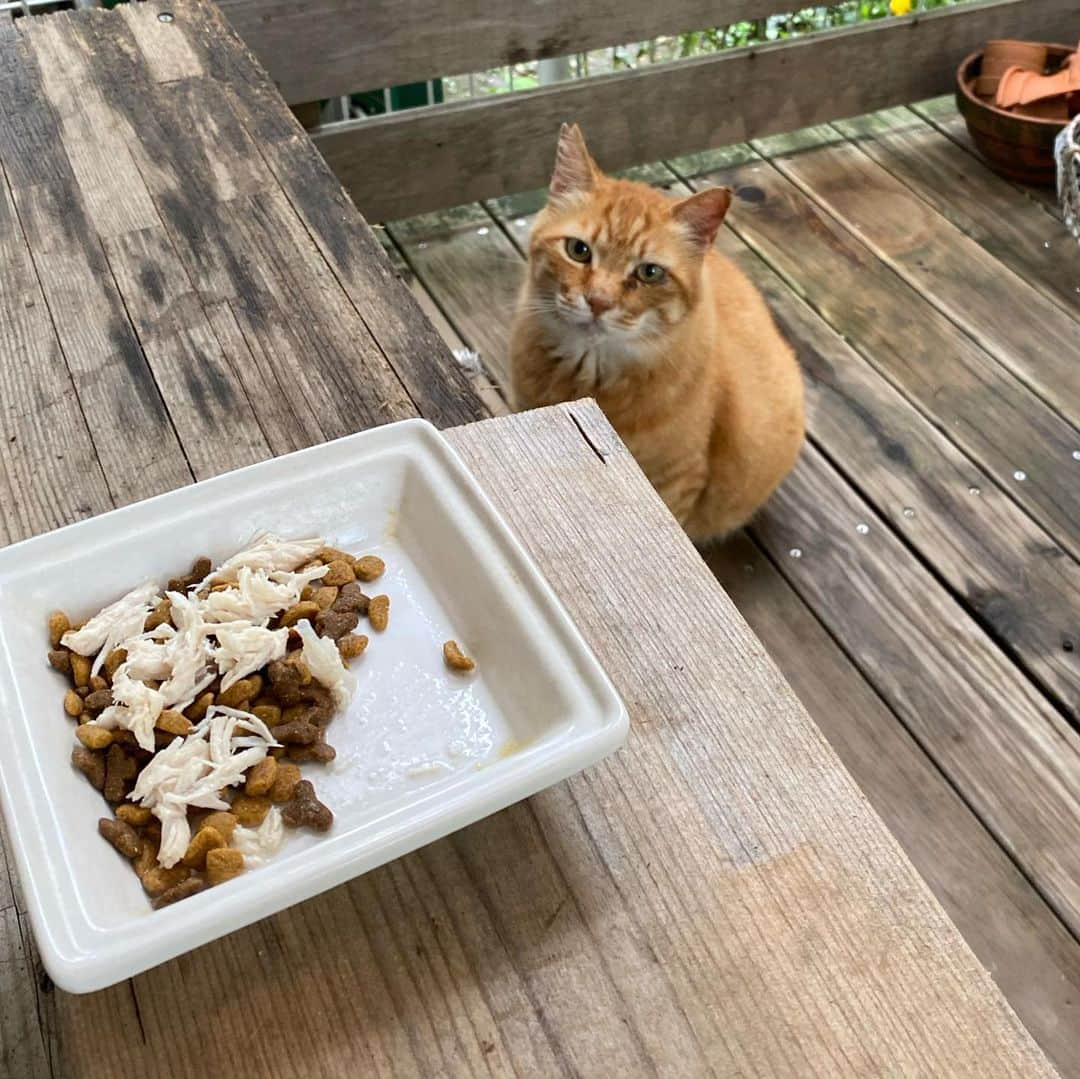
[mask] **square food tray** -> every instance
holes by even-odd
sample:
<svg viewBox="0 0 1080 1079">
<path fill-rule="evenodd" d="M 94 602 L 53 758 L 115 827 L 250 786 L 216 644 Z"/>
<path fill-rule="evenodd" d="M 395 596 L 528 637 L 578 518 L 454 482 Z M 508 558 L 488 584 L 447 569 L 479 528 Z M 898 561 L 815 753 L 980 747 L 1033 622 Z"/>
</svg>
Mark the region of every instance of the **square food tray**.
<svg viewBox="0 0 1080 1079">
<path fill-rule="evenodd" d="M 608 679 L 545 580 L 448 443 L 425 421 L 411 420 L 368 431 L 217 477 L 0 550 L 0 787 L 4 816 L 38 945 L 49 974 L 61 988 L 77 993 L 103 988 L 350 879 L 537 792 L 600 759 L 623 743 L 628 715 Z M 129 864 L 96 833 L 96 820 L 110 812 L 102 798 L 70 764 L 74 728 L 61 709 L 66 680 L 47 665 L 46 616 L 57 607 L 82 620 L 145 579 L 163 583 L 204 553 L 219 563 L 264 530 L 295 538 L 316 535 L 352 553 L 378 553 L 389 567 L 376 588 L 392 596 L 390 625 L 352 665 L 360 685 L 347 711 L 336 716 L 328 733 L 339 754 L 333 763 L 302 768 L 336 816 L 330 833 L 288 832 L 285 845 L 267 864 L 165 909 L 154 912 Z M 445 669 L 441 648 L 452 636 L 477 660 L 477 672 L 464 678 Z"/>
</svg>

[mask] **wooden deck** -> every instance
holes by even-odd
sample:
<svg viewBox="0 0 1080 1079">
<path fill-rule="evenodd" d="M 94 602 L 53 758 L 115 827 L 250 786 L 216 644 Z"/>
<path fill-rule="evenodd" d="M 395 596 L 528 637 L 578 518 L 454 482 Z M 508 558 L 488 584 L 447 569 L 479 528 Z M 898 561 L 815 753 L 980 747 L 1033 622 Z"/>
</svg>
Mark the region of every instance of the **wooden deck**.
<svg viewBox="0 0 1080 1079">
<path fill-rule="evenodd" d="M 861 786 L 1039 1042 L 1067 1076 L 1080 1074 L 1080 742 L 1075 725 L 1080 702 L 1080 249 L 1061 227 L 1049 192 L 1023 192 L 990 173 L 976 158 L 950 102 L 933 102 L 630 171 L 675 193 L 723 182 L 738 194 L 720 245 L 762 287 L 803 362 L 811 408 L 808 445 L 796 472 L 747 533 L 707 555 L 711 566 Z M 381 235 L 400 273 L 453 348 L 478 353 L 483 367 L 472 376 L 492 410 L 503 408 L 508 329 L 530 221 L 543 196 L 533 193 L 391 223 Z"/>
</svg>

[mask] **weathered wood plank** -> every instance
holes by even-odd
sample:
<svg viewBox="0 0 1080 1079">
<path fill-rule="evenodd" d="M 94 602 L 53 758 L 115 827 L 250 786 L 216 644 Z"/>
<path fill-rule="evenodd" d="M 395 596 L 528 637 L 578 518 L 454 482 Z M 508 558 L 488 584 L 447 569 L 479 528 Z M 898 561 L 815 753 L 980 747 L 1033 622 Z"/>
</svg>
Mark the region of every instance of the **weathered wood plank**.
<svg viewBox="0 0 1080 1079">
<path fill-rule="evenodd" d="M 836 123 L 835 127 L 874 160 L 1004 264 L 1075 317 L 1080 314 L 1080 247 L 1030 199 L 1017 199 L 1015 186 L 995 174 L 907 107 Z"/>
<path fill-rule="evenodd" d="M 713 56 L 525 92 L 376 117 L 335 127 L 315 136 L 316 144 L 367 217 L 385 220 L 540 186 L 548 180 L 558 125 L 569 117 L 582 124 L 597 160 L 610 169 L 784 131 L 922 98 L 952 88 L 957 60 L 989 38 L 1023 36 L 1045 40 L 1072 33 L 1074 0 L 993 0 L 989 3 L 943 8 L 911 18 L 891 19 L 769 46 L 727 51 Z M 647 100 L 650 107 L 628 120 L 626 102 Z M 815 92 L 822 83 L 831 86 L 830 94 Z M 834 78 L 837 70 L 846 73 L 841 83 Z"/>
<path fill-rule="evenodd" d="M 911 109 L 955 143 L 985 165 L 985 160 L 978 151 L 967 129 L 965 121 L 957 109 L 954 94 L 911 104 Z M 1062 213 L 1053 187 L 1037 187 L 1013 184 L 1016 189 L 1060 221 Z"/>
<path fill-rule="evenodd" d="M 854 233 L 885 264 L 1073 424 L 1080 416 L 1080 366 L 1075 362 L 1080 325 L 1075 318 L 1038 292 L 945 218 L 918 195 L 830 125 L 754 142 L 754 147 L 813 200 Z M 1070 275 L 1064 262 L 1057 269 L 1064 278 Z M 1080 253 L 1072 243 L 1073 252 L 1080 268 Z M 965 195 L 977 199 L 977 191 Z"/>
<path fill-rule="evenodd" d="M 681 174 L 712 169 L 692 183 L 724 183 L 736 189 L 736 205 L 728 219 L 734 231 L 863 356 L 1039 523 L 1057 542 L 1075 556 L 1080 546 L 1075 526 L 1080 519 L 1080 485 L 1075 484 L 1072 451 L 1077 448 L 1075 429 L 1001 368 L 983 349 L 883 264 L 865 246 L 768 163 L 741 148 L 672 163 Z"/>
<path fill-rule="evenodd" d="M 992 643 L 857 493 L 847 486 L 816 449 L 808 446 L 795 470 L 754 525 L 754 531 L 805 600 L 980 817 L 1073 932 L 1080 929 L 1078 826 L 1080 815 L 1080 736 Z"/>
<path fill-rule="evenodd" d="M 111 506 L 110 495 L 26 244 L 8 185 L 0 162 L 0 442 L 0 542 L 9 543 L 102 511 Z"/>
<path fill-rule="evenodd" d="M 455 361 L 465 369 L 472 387 L 491 415 L 505 415 L 509 410 L 506 400 L 496 384 L 487 372 L 478 353 L 468 347 L 416 276 L 410 264 L 385 228 L 378 228 L 376 235 L 398 279 L 405 285 L 440 337 L 452 351 Z"/>
<path fill-rule="evenodd" d="M 196 479 L 202 479 L 267 458 L 270 450 L 256 415 L 200 301 L 162 225 L 104 241 L 106 257 L 163 398 L 172 403 L 172 416 Z"/>
<path fill-rule="evenodd" d="M 489 415 L 464 373 L 453 364 L 443 342 L 383 256 L 380 245 L 294 117 L 281 107 L 281 100 L 269 78 L 212 5 L 187 5 L 177 23 L 212 81 L 207 92 L 239 120 L 272 175 L 384 357 L 405 388 L 418 411 L 438 426 L 460 424 Z M 156 23 L 157 14 L 167 9 L 176 17 L 177 5 L 155 1 L 126 8 L 123 16 L 130 22 Z"/>
<path fill-rule="evenodd" d="M 123 503 L 152 495 L 190 481 L 190 471 L 101 249 L 99 236 L 147 220 L 154 209 L 126 150 L 109 161 L 117 136 L 107 108 L 86 80 L 86 66 L 51 24 L 36 30 L 42 53 L 39 61 L 23 34 L 7 31 L 0 77 L 12 101 L 0 123 L 0 154 L 13 180 L 13 201 L 43 290 L 46 309 L 57 334 L 97 453 L 113 477 L 112 495 Z M 77 169 L 86 153 L 115 172 L 87 175 Z M 61 81 L 55 70 L 42 82 L 43 68 L 68 63 L 71 84 Z M 116 183 L 118 194 L 114 203 L 108 196 L 104 184 Z M 133 453 L 141 459 L 142 468 L 129 468 Z"/>
<path fill-rule="evenodd" d="M 644 0 L 598 0 L 587 5 L 536 0 L 410 0 L 397 6 L 376 0 L 342 6 L 330 0 L 222 0 L 219 7 L 266 68 L 289 104 L 518 63 L 535 58 L 553 57 L 750 19 L 774 15 L 777 0 L 677 0 L 661 7 Z"/>
<path fill-rule="evenodd" d="M 764 292 L 783 330 L 797 350 L 806 379 L 812 439 L 916 551 L 1009 654 L 1015 656 L 1072 717 L 1080 716 L 1080 660 L 1073 644 L 1080 636 L 1080 567 L 991 478 L 960 451 L 782 282 L 766 265 L 727 230 L 720 245 Z"/>
<path fill-rule="evenodd" d="M 961 797 L 860 674 L 776 568 L 749 538 L 740 535 L 707 553 L 708 564 L 858 784 L 1028 1028 L 1064 1075 L 1074 1075 L 1080 1067 L 1080 1048 L 1075 1035 L 1080 1008 L 1080 946 L 984 828 Z"/>
<path fill-rule="evenodd" d="M 509 387 L 509 372 L 506 340 L 520 282 L 522 258 L 483 207 L 476 203 L 435 214 L 428 214 L 389 224 L 387 230 L 409 259 L 421 281 L 430 284 L 437 282 L 438 302 L 455 326 L 464 327 L 471 348 L 478 353 L 481 362 L 499 386 Z"/>
</svg>

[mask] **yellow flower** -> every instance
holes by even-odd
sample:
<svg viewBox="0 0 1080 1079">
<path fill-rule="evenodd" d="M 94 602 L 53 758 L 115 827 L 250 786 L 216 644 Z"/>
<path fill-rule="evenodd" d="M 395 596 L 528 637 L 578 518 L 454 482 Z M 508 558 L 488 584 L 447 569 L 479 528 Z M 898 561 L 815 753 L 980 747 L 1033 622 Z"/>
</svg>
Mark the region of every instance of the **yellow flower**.
<svg viewBox="0 0 1080 1079">
<path fill-rule="evenodd" d="M 913 10 L 913 0 L 890 0 L 889 5 L 889 9 L 894 16 L 902 16 Z"/>
</svg>

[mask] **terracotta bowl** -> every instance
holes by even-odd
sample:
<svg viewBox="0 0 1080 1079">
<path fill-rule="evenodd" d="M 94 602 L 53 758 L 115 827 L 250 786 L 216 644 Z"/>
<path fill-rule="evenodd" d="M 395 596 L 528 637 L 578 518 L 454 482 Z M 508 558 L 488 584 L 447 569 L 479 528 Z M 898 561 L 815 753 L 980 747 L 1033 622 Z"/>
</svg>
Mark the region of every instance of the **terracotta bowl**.
<svg viewBox="0 0 1080 1079">
<path fill-rule="evenodd" d="M 1050 186 L 1055 183 L 1054 140 L 1065 124 L 1062 120 L 1020 116 L 994 106 L 976 95 L 974 85 L 981 72 L 982 49 L 966 57 L 958 68 L 956 98 L 958 109 L 963 116 L 972 139 L 993 170 L 1009 179 L 1034 186 Z M 1054 71 L 1074 51 L 1074 47 L 1057 44 L 1046 44 L 1049 70 Z"/>
</svg>

